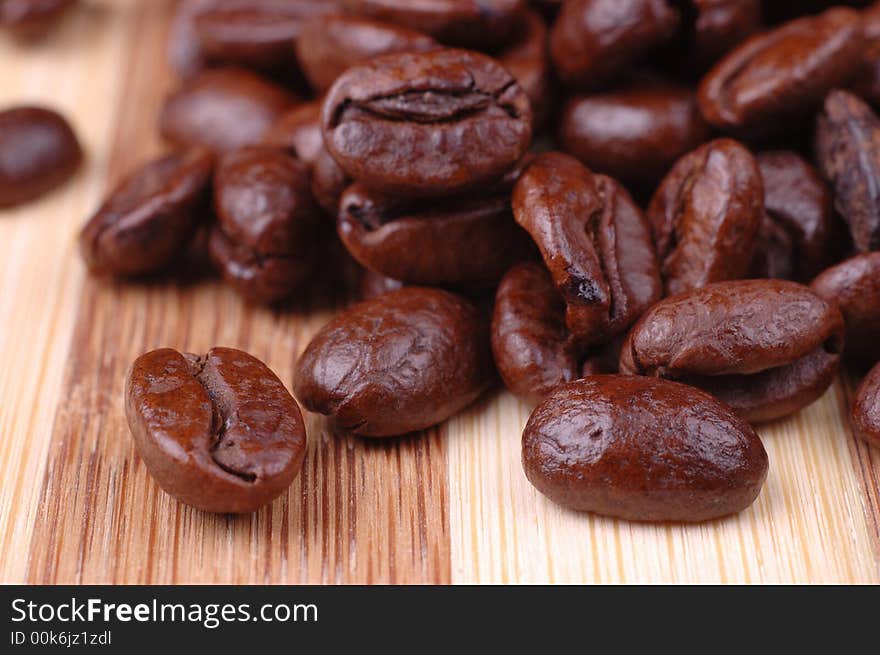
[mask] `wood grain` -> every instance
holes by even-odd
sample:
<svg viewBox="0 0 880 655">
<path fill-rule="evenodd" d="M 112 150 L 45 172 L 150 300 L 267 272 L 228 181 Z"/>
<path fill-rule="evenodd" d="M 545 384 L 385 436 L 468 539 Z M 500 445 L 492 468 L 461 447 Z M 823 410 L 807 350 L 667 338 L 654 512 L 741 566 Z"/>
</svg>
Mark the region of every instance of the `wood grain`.
<svg viewBox="0 0 880 655">
<path fill-rule="evenodd" d="M 325 419 L 307 416 L 310 444 L 304 469 L 285 496 L 252 517 L 209 516 L 176 503 L 157 488 L 134 452 L 122 410 L 122 384 L 127 365 L 142 351 L 163 345 L 199 352 L 215 345 L 239 346 L 264 360 L 289 384 L 295 358 L 315 331 L 348 299 L 331 283 L 335 257 L 324 257 L 328 270 L 304 296 L 277 310 L 249 307 L 215 281 L 185 271 L 180 285 L 172 278 L 137 284 L 102 282 L 85 277 L 75 249 L 75 233 L 110 184 L 163 146 L 153 135 L 162 97 L 173 83 L 163 59 L 171 0 L 91 0 L 39 48 L 0 40 L 0 101 L 6 105 L 34 99 L 61 108 L 75 124 L 88 151 L 88 164 L 73 183 L 31 206 L 0 214 L 0 494 L 0 582 L 95 583 L 379 583 L 880 582 L 880 454 L 852 438 L 846 414 L 855 380 L 845 376 L 822 400 L 798 415 L 760 430 L 772 462 L 768 482 L 754 507 L 733 518 L 695 526 L 639 525 L 568 512 L 547 501 L 528 484 L 520 467 L 520 435 L 529 410 L 506 392 L 496 391 L 439 428 L 403 439 L 373 442 L 338 434 Z"/>
</svg>

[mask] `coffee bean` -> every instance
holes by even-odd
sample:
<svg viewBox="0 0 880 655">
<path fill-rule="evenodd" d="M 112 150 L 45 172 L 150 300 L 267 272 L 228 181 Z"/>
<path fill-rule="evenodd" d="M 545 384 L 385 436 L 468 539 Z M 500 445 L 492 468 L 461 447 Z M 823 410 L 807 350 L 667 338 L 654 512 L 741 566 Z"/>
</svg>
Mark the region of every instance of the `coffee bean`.
<svg viewBox="0 0 880 655">
<path fill-rule="evenodd" d="M 367 269 L 362 269 L 358 290 L 358 298 L 362 300 L 371 299 L 402 288 L 406 285 L 402 282 Z"/>
<path fill-rule="evenodd" d="M 116 186 L 79 234 L 80 253 L 91 273 L 107 275 L 136 275 L 161 271 L 173 264 L 192 237 L 198 224 L 209 214 L 209 190 L 214 164 L 214 156 L 202 147 L 170 154 L 149 162 L 136 170 Z"/>
<path fill-rule="evenodd" d="M 256 302 L 274 302 L 289 295 L 304 283 L 314 264 L 318 210 L 311 196 L 307 166 L 283 150 L 269 146 L 252 146 L 226 153 L 219 159 L 215 179 L 215 207 L 219 223 L 210 240 L 210 255 L 228 283 L 246 298 Z"/>
<path fill-rule="evenodd" d="M 179 0 L 168 38 L 170 63 L 175 71 L 183 78 L 188 78 L 199 72 L 207 65 L 233 65 L 256 69 L 265 72 L 283 72 L 291 67 L 291 46 L 302 33 L 304 24 L 310 17 L 337 12 L 340 3 L 335 0 Z"/>
<path fill-rule="evenodd" d="M 572 382 L 558 388 L 535 408 L 523 432 L 522 461 L 527 478 L 542 494 L 564 507 L 635 521 L 707 521 L 744 510 L 757 498 L 768 472 L 768 458 L 760 440 L 751 427 L 723 404 L 698 389 L 665 380 L 625 376 L 594 376 Z"/>
<path fill-rule="evenodd" d="M 492 48 L 507 41 L 515 27 L 516 21 L 524 6 L 524 0 L 420 0 L 416 4 L 410 0 L 341 0 L 349 12 L 399 25 L 429 34 L 446 44 L 465 47 Z"/>
<path fill-rule="evenodd" d="M 557 74 L 564 84 L 592 91 L 612 81 L 614 77 L 642 59 L 652 50 L 672 37 L 679 25 L 679 13 L 665 0 L 569 0 L 563 4 L 551 31 L 550 40 L 550 54 Z"/>
<path fill-rule="evenodd" d="M 784 130 L 797 124 L 797 119 L 805 117 L 818 107 L 826 94 L 834 87 L 846 84 L 858 71 L 863 43 L 858 12 L 845 8 L 833 8 L 820 15 L 797 19 L 773 30 L 750 38 L 725 56 L 702 80 L 698 95 L 700 109 L 707 121 L 715 127 L 737 134 L 759 136 Z"/>
<path fill-rule="evenodd" d="M 323 145 L 313 161 L 311 172 L 311 189 L 313 196 L 318 204 L 331 219 L 335 221 L 339 211 L 340 198 L 344 192 L 351 184 L 352 180 L 340 166 Z"/>
<path fill-rule="evenodd" d="M 772 151 L 758 154 L 756 158 L 763 182 L 765 214 L 760 231 L 751 273 L 752 277 L 793 279 L 807 282 L 832 263 L 842 251 L 842 235 L 838 221 L 833 210 L 831 194 L 818 172 L 798 154 L 790 151 Z"/>
<path fill-rule="evenodd" d="M 160 130 L 163 137 L 176 144 L 186 146 L 204 146 L 220 152 L 258 143 L 278 119 L 296 103 L 296 98 L 285 90 L 248 71 L 232 68 L 207 70 L 186 83 L 166 99 L 160 117 Z"/>
<path fill-rule="evenodd" d="M 546 268 L 540 264 L 528 262 L 516 265 L 505 275 L 497 291 L 491 331 L 493 353 L 496 365 L 504 383 L 515 395 L 530 403 L 538 402 L 557 386 L 580 377 L 581 350 L 565 324 L 565 304 Z"/>
<path fill-rule="evenodd" d="M 662 295 L 659 272 L 647 221 L 624 189 L 611 178 L 593 174 L 575 159 L 561 153 L 543 153 L 528 165 L 514 188 L 513 207 L 515 218 L 532 236 L 566 305 L 566 326 L 583 345 L 601 344 L 627 329 L 638 316 Z"/>
<path fill-rule="evenodd" d="M 647 212 L 653 231 L 667 294 L 674 294 L 704 286 L 709 283 L 745 277 L 749 270 L 759 229 L 764 217 L 763 186 L 759 169 L 751 153 L 737 142 L 729 139 L 720 139 L 708 143 L 681 158 L 666 176 L 654 195 Z"/>
<path fill-rule="evenodd" d="M 840 90 L 830 92 L 817 119 L 815 142 L 816 156 L 819 167 L 834 189 L 834 200 L 836 208 L 848 223 L 856 249 L 861 252 L 880 249 L 880 186 L 876 183 L 880 173 L 880 119 L 865 103 L 850 93 Z"/>
<path fill-rule="evenodd" d="M 358 435 L 377 437 L 399 435 L 428 428 L 456 414 L 476 399 L 491 384 L 493 376 L 487 324 L 474 305 L 461 297 L 441 290 L 418 287 L 407 287 L 360 303 L 338 315 L 318 332 L 298 361 L 294 388 L 297 398 L 311 411 L 333 416 L 342 427 Z"/>
<path fill-rule="evenodd" d="M 514 167 L 525 154 L 531 139 L 531 115 L 528 98 L 508 72 L 492 59 L 476 52 L 447 49 L 421 53 L 406 53 L 381 56 L 351 68 L 337 80 L 324 101 L 322 122 L 325 144 L 330 153 L 349 176 L 374 190 L 410 196 L 439 196 L 469 190 L 497 180 Z"/>
<path fill-rule="evenodd" d="M 0 4 L 0 28 L 7 29 L 17 36 L 29 39 L 43 36 L 47 30 L 54 26 L 65 13 L 77 4 L 78 0 L 3 0 Z"/>
<path fill-rule="evenodd" d="M 301 467 L 306 447 L 306 434 L 300 410 L 288 391 L 267 366 L 247 353 L 229 348 L 213 348 L 204 356 L 184 355 L 172 349 L 164 348 L 146 353 L 136 360 L 129 371 L 125 393 L 126 416 L 139 454 L 150 473 L 163 490 L 186 504 L 208 512 L 251 513 L 276 498 L 286 490 Z"/>
<path fill-rule="evenodd" d="M 353 65 L 382 54 L 425 51 L 441 47 L 434 39 L 422 33 L 386 23 L 356 16 L 330 15 L 316 18 L 306 23 L 302 34 L 296 44 L 297 59 L 312 88 L 318 93 L 325 93 L 338 77 Z"/>
<path fill-rule="evenodd" d="M 875 2 L 862 12 L 862 29 L 865 41 L 862 52 L 862 61 L 858 72 L 852 86 L 853 92 L 875 105 L 880 104 L 880 2 Z"/>
<path fill-rule="evenodd" d="M 321 105 L 320 100 L 301 104 L 282 115 L 272 126 L 263 137 L 262 143 L 287 150 L 310 167 L 314 165 L 323 149 L 323 139 L 320 127 L 320 113 Z"/>
<path fill-rule="evenodd" d="M 79 166 L 83 156 L 81 147 L 72 129 L 63 116 L 51 110 L 39 107 L 22 106 L 0 111 L 0 208 L 15 206 L 34 200 L 63 184 L 72 176 Z"/>
<path fill-rule="evenodd" d="M 880 251 L 855 256 L 830 268 L 817 277 L 811 284 L 811 289 L 829 302 L 836 303 L 842 311 L 846 325 L 846 354 L 849 359 L 863 367 L 869 366 L 880 360 Z"/>
<path fill-rule="evenodd" d="M 781 418 L 815 401 L 830 385 L 836 372 L 844 341 L 844 321 L 836 305 L 827 302 L 802 285 L 782 280 L 746 280 L 717 283 L 663 300 L 647 310 L 631 331 L 621 350 L 620 371 L 625 374 L 654 376 L 678 380 L 705 388 L 730 405 L 750 422 L 756 423 Z"/>
<path fill-rule="evenodd" d="M 696 12 L 693 22 L 693 31 L 689 45 L 689 51 L 700 67 L 710 63 L 760 29 L 762 21 L 762 13 L 761 0 L 690 0 L 689 4 L 693 6 L 692 11 Z"/>
<path fill-rule="evenodd" d="M 400 198 L 369 191 L 359 184 L 352 185 L 342 196 L 339 205 L 338 234 L 352 256 L 365 267 L 405 283 L 458 288 L 493 288 L 512 264 L 533 255 L 534 248 L 528 236 L 514 221 L 511 206 L 511 183 L 506 183 L 481 193 L 429 201 Z"/>
<path fill-rule="evenodd" d="M 678 158 L 693 150 L 708 139 L 709 129 L 698 111 L 694 94 L 688 87 L 648 77 L 633 78 L 610 91 L 598 94 L 574 96 L 564 104 L 558 132 L 558 141 L 564 149 L 594 171 L 609 175 L 637 189 L 654 188 Z"/>
<path fill-rule="evenodd" d="M 880 365 L 876 365 L 864 380 L 858 389 L 852 411 L 852 421 L 854 429 L 856 435 L 876 448 L 880 448 Z"/>
<path fill-rule="evenodd" d="M 536 11 L 526 10 L 518 21 L 510 44 L 497 54 L 497 59 L 512 75 L 529 98 L 533 120 L 533 132 L 543 126 L 551 114 L 554 98 L 554 86 L 548 48 L 548 29 L 542 17 Z"/>
</svg>

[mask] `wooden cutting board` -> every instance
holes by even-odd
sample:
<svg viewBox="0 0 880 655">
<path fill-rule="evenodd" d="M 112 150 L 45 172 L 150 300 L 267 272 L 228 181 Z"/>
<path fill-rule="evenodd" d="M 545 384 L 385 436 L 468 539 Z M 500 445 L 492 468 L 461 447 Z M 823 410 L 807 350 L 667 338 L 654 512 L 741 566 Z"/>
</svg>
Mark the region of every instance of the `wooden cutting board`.
<svg viewBox="0 0 880 655">
<path fill-rule="evenodd" d="M 158 489 L 135 454 L 123 415 L 122 390 L 125 369 L 138 354 L 161 345 L 199 352 L 217 344 L 239 347 L 263 359 L 290 385 L 294 359 L 342 299 L 317 287 L 279 311 L 250 308 L 213 280 L 145 284 L 100 283 L 87 277 L 76 252 L 75 235 L 110 183 L 162 147 L 154 135 L 158 108 L 173 80 L 165 65 L 164 42 L 172 3 L 165 0 L 90 0 L 45 43 L 31 48 L 0 39 L 0 106 L 37 101 L 59 108 L 72 120 L 87 149 L 87 163 L 73 182 L 41 201 L 0 216 L 0 583 L 305 583 L 880 582 L 880 452 L 852 439 L 847 416 L 854 380 L 842 379 L 816 404 L 792 418 L 761 429 L 771 463 L 769 478 L 756 504 L 736 517 L 699 526 L 638 525 L 565 511 L 537 494 L 521 473 L 519 440 L 529 409 L 500 390 L 458 417 L 420 436 L 374 443 L 334 433 L 323 418 L 308 416 L 310 444 L 305 466 L 287 494 L 254 516 L 209 516 L 179 504 Z"/>
</svg>

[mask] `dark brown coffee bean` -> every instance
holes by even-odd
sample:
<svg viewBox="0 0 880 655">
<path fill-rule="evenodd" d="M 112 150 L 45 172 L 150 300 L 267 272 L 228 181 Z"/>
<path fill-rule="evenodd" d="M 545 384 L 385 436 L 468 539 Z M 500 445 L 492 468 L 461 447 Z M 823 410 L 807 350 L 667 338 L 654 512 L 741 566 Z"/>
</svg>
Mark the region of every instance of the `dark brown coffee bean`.
<svg viewBox="0 0 880 655">
<path fill-rule="evenodd" d="M 515 265 L 504 277 L 497 291 L 491 331 L 493 353 L 496 365 L 504 383 L 517 396 L 531 403 L 538 402 L 557 386 L 580 377 L 580 348 L 565 326 L 565 304 L 548 271 L 541 264 L 528 262 Z"/>
<path fill-rule="evenodd" d="M 876 2 L 862 12 L 862 28 L 865 42 L 863 48 L 861 65 L 852 87 L 855 93 L 876 106 L 880 104 L 880 2 Z"/>
<path fill-rule="evenodd" d="M 690 50 L 700 66 L 710 63 L 760 29 L 762 22 L 762 9 L 760 0 L 689 0 L 695 13 Z"/>
<path fill-rule="evenodd" d="M 709 283 L 745 277 L 749 270 L 758 233 L 764 214 L 762 178 L 754 158 L 741 144 L 729 139 L 719 139 L 706 144 L 681 158 L 664 179 L 651 201 L 647 214 L 652 225 L 667 294 L 674 294 L 704 286 Z"/>
<path fill-rule="evenodd" d="M 539 248 L 556 286 L 566 303 L 566 326 L 583 345 L 600 344 L 621 333 L 649 306 L 661 297 L 661 284 L 649 226 L 642 213 L 622 187 L 610 178 L 593 174 L 575 159 L 561 153 L 543 153 L 527 166 L 514 188 L 513 208 L 516 221 L 529 232 Z"/>
<path fill-rule="evenodd" d="M 835 207 L 848 223 L 856 249 L 861 252 L 880 249 L 880 186 L 877 181 L 880 176 L 880 119 L 864 102 L 852 94 L 841 90 L 835 90 L 830 93 L 817 120 L 815 143 L 816 156 L 820 170 L 830 182 L 834 190 Z"/>
<path fill-rule="evenodd" d="M 461 297 L 441 290 L 418 287 L 407 287 L 361 303 L 338 315 L 319 331 L 298 361 L 295 382 L 295 395 L 311 411 L 334 416 L 342 427 L 356 434 L 375 437 L 399 435 L 428 428 L 456 414 L 476 399 L 493 382 L 493 370 L 486 322 L 473 304 Z"/>
<path fill-rule="evenodd" d="M 497 59 L 512 75 L 529 98 L 532 111 L 534 132 L 545 123 L 553 108 L 554 94 L 551 65 L 549 60 L 548 31 L 546 24 L 538 13 L 528 9 L 522 14 L 510 44 L 497 54 Z"/>
<path fill-rule="evenodd" d="M 839 351 L 830 352 L 823 347 L 816 349 L 791 363 L 754 374 L 710 376 L 684 376 L 680 381 L 704 390 L 733 408 L 744 418 L 753 424 L 769 422 L 792 414 L 820 399 L 832 382 L 839 368 Z"/>
<path fill-rule="evenodd" d="M 402 282 L 388 277 L 367 269 L 363 269 L 361 273 L 358 295 L 359 300 L 368 300 L 402 288 L 406 285 Z"/>
<path fill-rule="evenodd" d="M 857 71 L 861 60 L 862 37 L 858 12 L 845 8 L 833 8 L 818 16 L 798 19 L 771 31 L 750 38 L 727 55 L 709 72 L 700 84 L 698 99 L 701 112 L 709 123 L 723 130 L 750 135 L 760 135 L 782 131 L 815 110 L 830 89 L 847 83 Z"/>
<path fill-rule="evenodd" d="M 352 66 L 381 54 L 432 50 L 441 46 L 428 35 L 391 24 L 356 16 L 330 15 L 316 18 L 306 23 L 302 34 L 296 44 L 297 59 L 312 88 L 318 93 L 325 93 L 339 76 Z"/>
<path fill-rule="evenodd" d="M 225 282 L 247 301 L 259 304 L 270 304 L 286 298 L 302 287 L 314 271 L 316 266 L 315 253 L 307 253 L 299 255 L 264 255 L 250 246 L 232 240 L 220 227 L 215 225 L 210 230 L 208 242 L 208 251 L 215 268 L 219 270 Z"/>
<path fill-rule="evenodd" d="M 125 393 L 126 416 L 139 454 L 150 473 L 162 489 L 182 502 L 205 511 L 227 513 L 250 513 L 269 503 L 285 491 L 301 468 L 306 448 L 306 432 L 299 407 L 281 382 L 265 364 L 248 354 L 231 348 L 213 348 L 205 356 L 183 355 L 169 347 L 146 353 L 136 360 L 129 371 Z"/>
<path fill-rule="evenodd" d="M 679 24 L 679 13 L 665 0 L 569 0 L 564 3 L 551 31 L 550 40 L 550 53 L 556 72 L 564 84 L 585 89 L 595 89 L 612 81 L 617 75 L 642 59 L 652 50 L 673 36 Z"/>
<path fill-rule="evenodd" d="M 0 111 L 0 208 L 13 206 L 31 201 L 58 187 L 69 179 L 79 167 L 83 156 L 81 147 L 72 129 L 63 116 L 51 110 L 38 107 L 17 107 Z"/>
<path fill-rule="evenodd" d="M 524 5 L 523 0 L 420 0 L 416 2 L 409 0 L 342 0 L 344 6 L 351 12 L 402 26 L 432 35 L 441 42 L 451 45 L 484 49 L 491 48 L 507 41 L 515 28 L 516 21 Z"/>
<path fill-rule="evenodd" d="M 180 0 L 171 26 L 168 40 L 170 64 L 180 77 L 187 78 L 199 72 L 207 65 L 237 65 L 269 72 L 278 72 L 295 65 L 291 52 L 292 43 L 301 35 L 304 22 L 313 16 L 337 12 L 340 4 L 335 0 Z"/>
<path fill-rule="evenodd" d="M 369 188 L 387 193 L 411 196 L 440 196 L 472 189 L 497 180 L 514 167 L 525 154 L 531 139 L 531 115 L 528 98 L 509 73 L 494 60 L 476 52 L 445 49 L 422 53 L 406 53 L 381 56 L 350 69 L 338 79 L 325 99 L 322 118 L 325 146 L 346 173 Z"/>
<path fill-rule="evenodd" d="M 83 228 L 79 236 L 80 252 L 91 273 L 109 275 L 137 275 L 160 271 L 172 264 L 190 241 L 200 221 L 209 214 L 209 192 L 214 163 L 213 155 L 205 149 L 196 148 L 171 154 L 144 164 L 120 183 Z"/>
<path fill-rule="evenodd" d="M 707 521 L 744 510 L 756 499 L 767 476 L 769 460 L 760 440 L 752 428 L 725 405 L 698 389 L 670 381 L 628 376 L 594 376 L 558 387 L 534 410 L 523 432 L 522 461 L 527 478 L 540 492 L 563 507 L 637 521 Z"/>
<path fill-rule="evenodd" d="M 765 214 L 758 240 L 752 271 L 753 277 L 793 279 L 806 282 L 830 265 L 840 253 L 842 240 L 837 219 L 833 210 L 831 194 L 816 170 L 798 154 L 790 151 L 774 151 L 757 154 L 756 159 L 763 181 Z"/>
<path fill-rule="evenodd" d="M 620 372 L 626 374 L 655 376 L 681 380 L 715 392 L 750 422 L 758 422 L 780 418 L 816 400 L 832 383 L 844 341 L 844 321 L 836 305 L 826 302 L 806 287 L 792 282 L 777 280 L 747 280 L 717 283 L 663 300 L 649 309 L 633 328 L 621 350 Z"/>
<path fill-rule="evenodd" d="M 880 448 L 880 365 L 877 365 L 867 376 L 858 389 L 852 411 L 852 423 L 856 435 L 876 448 Z"/>
<path fill-rule="evenodd" d="M 322 147 L 318 153 L 312 166 L 312 172 L 311 189 L 313 196 L 318 204 L 330 218 L 335 221 L 339 211 L 340 198 L 344 192 L 351 184 L 352 180 L 338 164 L 326 148 Z"/>
<path fill-rule="evenodd" d="M 493 288 L 511 265 L 532 255 L 534 249 L 528 236 L 514 221 L 511 206 L 511 184 L 504 184 L 489 192 L 432 201 L 409 200 L 368 191 L 361 184 L 354 184 L 342 195 L 339 205 L 338 234 L 352 256 L 365 267 L 409 284 L 463 288 Z"/>
<path fill-rule="evenodd" d="M 846 354 L 849 359 L 863 366 L 869 366 L 880 360 L 880 251 L 855 256 L 825 271 L 812 282 L 811 287 L 817 294 L 840 307 L 846 323 Z"/>
<path fill-rule="evenodd" d="M 220 152 L 258 143 L 268 131 L 298 100 L 290 93 L 252 73 L 238 69 L 217 69 L 205 71 L 186 83 L 166 99 L 160 118 L 160 130 L 163 137 L 176 144 L 187 146 L 204 146 Z"/>
<path fill-rule="evenodd" d="M 637 188 L 647 188 L 657 184 L 679 157 L 696 148 L 708 139 L 709 129 L 698 111 L 694 94 L 687 87 L 650 78 L 636 78 L 613 90 L 600 94 L 571 97 L 564 107 L 559 127 L 558 139 L 561 146 L 591 169 L 611 176 Z"/>
<path fill-rule="evenodd" d="M 262 141 L 265 144 L 285 149 L 309 166 L 314 165 L 323 149 L 323 139 L 320 127 L 320 119 L 321 101 L 314 101 L 299 105 L 281 116 L 266 133 Z"/>
<path fill-rule="evenodd" d="M 1 0 L 0 5 L 0 27 L 9 30 L 16 35 L 25 38 L 34 38 L 42 36 L 46 31 L 56 24 L 61 17 L 79 1 L 77 0 Z"/>
<path fill-rule="evenodd" d="M 248 299 L 258 302 L 273 302 L 289 295 L 303 284 L 312 268 L 318 218 L 318 209 L 310 195 L 308 167 L 281 149 L 268 146 L 252 146 L 227 153 L 219 159 L 215 179 L 215 205 L 219 228 L 211 237 L 210 250 L 213 259 L 227 281 Z"/>
</svg>

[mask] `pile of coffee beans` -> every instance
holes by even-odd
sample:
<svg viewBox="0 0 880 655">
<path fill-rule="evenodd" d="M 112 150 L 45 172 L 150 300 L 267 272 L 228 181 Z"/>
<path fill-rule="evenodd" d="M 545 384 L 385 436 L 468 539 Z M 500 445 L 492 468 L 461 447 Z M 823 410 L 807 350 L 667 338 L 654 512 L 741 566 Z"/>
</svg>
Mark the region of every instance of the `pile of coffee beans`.
<svg viewBox="0 0 880 655">
<path fill-rule="evenodd" d="M 522 435 L 525 474 L 539 491 L 563 506 L 631 520 L 704 522 L 742 510 L 757 498 L 768 471 L 768 458 L 753 426 L 794 414 L 824 395 L 843 363 L 863 372 L 880 361 L 880 29 L 880 4 L 769 0 L 180 0 L 169 38 L 169 58 L 180 80 L 156 120 L 170 152 L 130 173 L 86 224 L 79 239 L 83 258 L 94 274 L 128 277 L 168 272 L 193 249 L 205 246 L 220 277 L 250 303 L 277 303 L 321 281 L 317 263 L 331 238 L 362 268 L 357 301 L 320 330 L 296 362 L 293 392 L 306 409 L 332 417 L 342 429 L 368 437 L 391 437 L 429 428 L 459 413 L 501 379 L 514 394 L 536 407 Z M 250 512 L 280 494 L 301 467 L 306 440 L 299 407 L 274 374 L 246 353 L 218 347 L 201 357 L 164 349 L 145 354 L 131 367 L 125 407 L 138 450 L 161 487 L 186 503 L 211 511 Z M 880 364 L 864 380 L 852 413 L 856 434 L 880 447 Z M 65 157 L 55 152 L 47 179 L 7 184 L 0 173 L 0 200 L 56 183 L 75 157 L 69 144 Z M 0 119 L 0 151 L 8 136 Z"/>
</svg>

